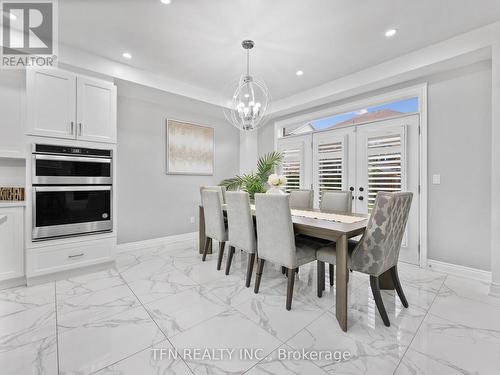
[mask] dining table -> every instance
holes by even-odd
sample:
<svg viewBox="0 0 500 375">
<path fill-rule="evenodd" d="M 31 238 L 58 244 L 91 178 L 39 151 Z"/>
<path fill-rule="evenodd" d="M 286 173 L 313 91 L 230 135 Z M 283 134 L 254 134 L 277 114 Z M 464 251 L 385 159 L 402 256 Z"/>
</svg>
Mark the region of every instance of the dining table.
<svg viewBox="0 0 500 375">
<path fill-rule="evenodd" d="M 366 228 L 368 220 L 367 215 L 351 214 L 334 215 L 328 216 L 318 212 L 318 210 L 291 210 L 294 231 L 296 235 L 305 235 L 316 238 L 335 242 L 336 253 L 335 292 L 335 307 L 336 317 L 342 330 L 347 332 L 348 322 L 348 280 L 349 276 L 348 261 L 348 240 L 363 234 Z M 203 208 L 200 204 L 199 209 L 199 252 L 202 253 L 206 242 L 204 214 Z M 381 289 L 394 289 L 391 278 L 389 277 L 382 277 Z M 255 208 L 252 204 L 252 213 L 255 217 Z M 223 205 L 224 212 L 227 205 Z M 207 250 L 211 254 L 211 247 Z"/>
</svg>

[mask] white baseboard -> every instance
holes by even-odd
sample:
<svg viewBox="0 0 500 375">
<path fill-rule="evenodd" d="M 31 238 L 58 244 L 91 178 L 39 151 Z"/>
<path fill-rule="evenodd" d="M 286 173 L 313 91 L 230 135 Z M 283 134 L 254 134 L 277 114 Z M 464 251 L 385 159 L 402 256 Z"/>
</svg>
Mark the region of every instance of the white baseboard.
<svg viewBox="0 0 500 375">
<path fill-rule="evenodd" d="M 427 267 L 432 270 L 470 279 L 484 282 L 491 283 L 492 279 L 491 271 L 487 271 L 468 267 L 434 260 L 428 259 L 427 262 Z"/>
<path fill-rule="evenodd" d="M 180 242 L 191 240 L 194 240 L 198 238 L 198 232 L 192 232 L 181 234 L 158 238 L 120 244 L 117 245 L 116 250 L 117 253 L 131 251 L 145 248 L 158 246 Z"/>
<path fill-rule="evenodd" d="M 498 297 L 500 298 L 500 283 L 492 282 L 491 281 L 490 287 L 490 291 L 489 295 L 491 296 Z"/>
</svg>

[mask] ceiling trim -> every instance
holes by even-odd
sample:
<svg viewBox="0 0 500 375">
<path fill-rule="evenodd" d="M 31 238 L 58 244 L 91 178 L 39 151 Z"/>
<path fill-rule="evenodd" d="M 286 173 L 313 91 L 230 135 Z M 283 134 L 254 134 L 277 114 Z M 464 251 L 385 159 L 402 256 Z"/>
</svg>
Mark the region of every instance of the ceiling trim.
<svg viewBox="0 0 500 375">
<path fill-rule="evenodd" d="M 179 81 L 122 63 L 108 59 L 68 45 L 61 44 L 59 47 L 59 63 L 65 65 L 71 66 L 115 78 L 139 84 L 194 99 L 221 107 L 227 105 L 227 99 L 219 93 Z"/>
<path fill-rule="evenodd" d="M 500 22 L 496 22 L 413 52 L 343 77 L 291 96 L 273 102 L 268 114 L 274 118 L 346 98 L 391 85 L 400 83 L 426 75 L 435 73 L 454 66 L 472 63 L 491 56 L 491 46 L 500 33 Z M 221 107 L 226 107 L 228 103 L 227 98 L 220 93 L 189 84 L 99 56 L 74 47 L 61 44 L 59 48 L 59 62 L 64 65 L 68 65 L 118 79 L 132 82 L 190 98 Z"/>
<path fill-rule="evenodd" d="M 413 52 L 329 82 L 298 94 L 274 102 L 270 112 L 274 118 L 309 108 L 321 105 L 391 85 L 400 83 L 442 70 L 448 61 L 452 66 L 463 60 L 462 64 L 469 64 L 491 56 L 491 46 L 500 33 L 500 22 L 496 22 Z"/>
</svg>

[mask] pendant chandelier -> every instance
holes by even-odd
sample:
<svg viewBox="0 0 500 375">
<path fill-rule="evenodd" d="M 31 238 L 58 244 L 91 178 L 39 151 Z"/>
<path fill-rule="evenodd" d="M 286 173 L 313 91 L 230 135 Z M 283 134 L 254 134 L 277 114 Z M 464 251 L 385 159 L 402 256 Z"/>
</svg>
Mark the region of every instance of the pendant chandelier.
<svg viewBox="0 0 500 375">
<path fill-rule="evenodd" d="M 250 51 L 254 46 L 253 40 L 243 40 L 242 47 L 246 50 L 247 56 L 247 65 L 246 74 L 241 76 L 233 95 L 229 108 L 224 108 L 224 114 L 227 120 L 240 130 L 248 131 L 257 129 L 264 121 L 266 113 L 270 100 L 270 96 L 267 88 L 265 84 L 251 76 L 249 68 Z"/>
</svg>

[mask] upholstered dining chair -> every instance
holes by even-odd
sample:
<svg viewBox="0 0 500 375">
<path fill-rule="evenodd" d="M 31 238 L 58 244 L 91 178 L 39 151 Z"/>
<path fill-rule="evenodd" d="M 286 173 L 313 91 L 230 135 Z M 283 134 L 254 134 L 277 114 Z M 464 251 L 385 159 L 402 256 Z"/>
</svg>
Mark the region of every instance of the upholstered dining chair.
<svg viewBox="0 0 500 375">
<path fill-rule="evenodd" d="M 225 225 L 220 191 L 205 189 L 201 191 L 202 198 L 202 202 L 205 218 L 205 233 L 207 237 L 203 253 L 202 261 L 206 261 L 206 256 L 210 245 L 214 239 L 219 241 L 219 250 L 217 266 L 217 270 L 220 270 L 224 251 L 225 243 L 228 239 L 228 232 Z"/>
<path fill-rule="evenodd" d="M 297 190 L 290 190 L 290 208 L 292 209 L 305 210 L 309 210 L 313 208 L 313 198 L 314 194 L 313 190 L 306 190 L 301 189 Z"/>
<path fill-rule="evenodd" d="M 276 265 L 286 267 L 288 279 L 286 303 L 286 309 L 290 310 L 291 308 L 296 269 L 305 264 L 312 262 L 316 259 L 315 251 L 327 245 L 327 241 L 317 240 L 304 236 L 295 236 L 292 221 L 290 207 L 290 194 L 281 195 L 269 194 L 255 194 L 255 204 L 257 227 L 257 242 L 258 264 L 254 292 L 258 293 L 260 286 L 265 261 L 271 262 Z"/>
<path fill-rule="evenodd" d="M 221 200 L 223 204 L 225 203 L 226 199 L 226 187 L 224 186 L 201 186 L 200 189 L 200 197 L 204 189 L 205 190 L 212 190 L 220 192 L 221 196 Z"/>
<path fill-rule="evenodd" d="M 348 267 L 353 270 L 368 274 L 370 278 L 370 284 L 376 305 L 385 325 L 390 327 L 390 322 L 384 306 L 380 291 L 380 277 L 388 271 L 395 289 L 404 307 L 408 308 L 408 303 L 401 286 L 398 275 L 397 266 L 400 250 L 409 214 L 413 194 L 409 192 L 392 193 L 384 192 L 377 192 L 375 203 L 364 234 L 357 244 L 350 243 L 348 261 Z M 335 245 L 317 250 L 318 267 L 323 261 L 334 265 L 336 258 Z M 318 270 L 318 277 L 324 277 L 324 271 L 322 275 Z M 320 287 L 320 281 L 318 281 L 318 296 Z"/>
<path fill-rule="evenodd" d="M 352 213 L 352 191 L 331 191 L 324 191 L 321 196 L 320 209 L 321 212 L 335 212 L 348 214 Z"/>
<path fill-rule="evenodd" d="M 248 258 L 246 280 L 246 287 L 250 286 L 253 268 L 257 249 L 255 228 L 252 214 L 250 206 L 249 194 L 245 192 L 226 192 L 228 228 L 228 235 L 229 253 L 227 259 L 225 275 L 229 274 L 233 257 L 236 249 L 242 250 L 248 254 Z"/>
<path fill-rule="evenodd" d="M 324 191 L 321 196 L 320 211 L 323 212 L 350 214 L 352 213 L 352 191 L 336 191 Z M 329 263 L 329 278 L 330 286 L 334 286 L 334 265 Z M 319 295 L 322 293 L 318 291 Z"/>
</svg>

